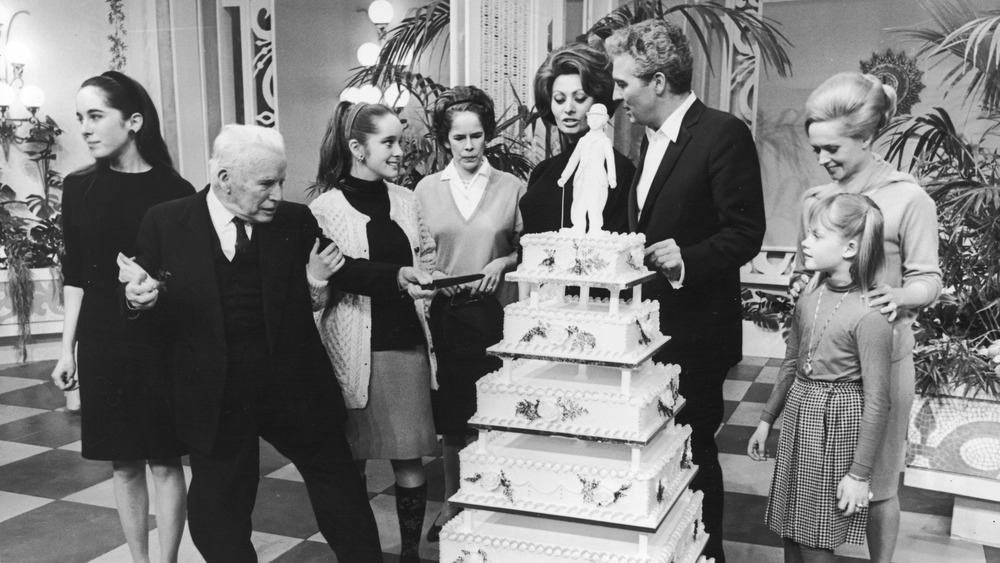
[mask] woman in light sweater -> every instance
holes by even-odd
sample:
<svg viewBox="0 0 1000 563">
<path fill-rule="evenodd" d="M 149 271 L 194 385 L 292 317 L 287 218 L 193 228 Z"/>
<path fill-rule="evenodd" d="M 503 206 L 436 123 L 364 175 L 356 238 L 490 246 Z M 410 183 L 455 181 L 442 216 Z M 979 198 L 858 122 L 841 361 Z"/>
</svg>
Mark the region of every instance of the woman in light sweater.
<svg viewBox="0 0 1000 563">
<path fill-rule="evenodd" d="M 894 324 L 893 347 L 890 377 L 890 417 L 882 447 L 872 469 L 870 488 L 872 493 L 867 530 L 867 538 L 872 562 L 890 562 L 899 528 L 900 509 L 897 495 L 899 476 L 903 466 L 906 431 L 914 395 L 913 322 L 919 309 L 933 302 L 941 291 L 942 281 L 938 258 L 938 227 L 935 203 L 913 177 L 899 171 L 872 151 L 874 135 L 888 123 L 895 110 L 896 95 L 891 86 L 883 85 L 876 77 L 855 72 L 844 72 L 833 76 L 817 88 L 807 100 L 805 128 L 814 151 L 833 182 L 809 189 L 803 198 L 799 240 L 805 239 L 810 211 L 818 202 L 838 193 L 859 193 L 870 197 L 883 211 L 886 263 L 883 286 L 869 293 L 871 306 L 879 308 Z M 806 273 L 801 246 L 797 254 L 797 273 Z M 792 282 L 794 296 L 803 282 L 801 277 Z"/>
<path fill-rule="evenodd" d="M 469 305 L 498 313 L 490 319 L 498 324 L 491 333 L 501 334 L 499 307 L 516 300 L 517 285 L 503 280 L 504 274 L 516 268 L 518 242 L 522 227 L 518 203 L 524 192 L 524 182 L 510 174 L 494 169 L 484 156 L 486 146 L 493 137 L 496 127 L 493 101 L 484 91 L 470 86 L 459 86 L 442 93 L 432 108 L 433 129 L 439 146 L 451 154 L 452 160 L 443 171 L 424 178 L 414 190 L 436 243 L 438 268 L 449 275 L 484 274 L 483 279 L 451 290 L 443 290 L 431 307 L 431 324 L 434 328 L 439 388 L 431 393 L 436 432 L 442 435 L 446 499 L 458 491 L 459 483 L 459 452 L 466 444 L 470 431 L 467 422 L 476 410 L 476 380 L 501 366 L 500 359 L 486 356 L 484 350 L 471 350 L 446 338 L 442 326 L 446 309 L 474 299 L 486 301 Z M 428 539 L 435 542 L 442 525 L 458 512 L 447 503 L 428 532 Z"/>
<path fill-rule="evenodd" d="M 363 476 L 366 459 L 391 459 L 396 481 L 395 496 L 402 544 L 400 562 L 417 563 L 427 493 L 422 457 L 434 453 L 436 441 L 429 402 L 434 370 L 429 331 L 424 315 L 424 301 L 434 297 L 435 291 L 420 288 L 433 281 L 435 267 L 435 247 L 412 192 L 388 181 L 398 176 L 402 124 L 393 111 L 384 105 L 342 102 L 331 119 L 321 147 L 316 189 L 323 193 L 309 205 L 325 235 L 336 243 L 345 256 L 345 265 L 329 279 L 329 286 L 316 300 L 322 312 L 318 319 L 320 332 L 335 369 L 348 409 L 347 438 Z"/>
</svg>

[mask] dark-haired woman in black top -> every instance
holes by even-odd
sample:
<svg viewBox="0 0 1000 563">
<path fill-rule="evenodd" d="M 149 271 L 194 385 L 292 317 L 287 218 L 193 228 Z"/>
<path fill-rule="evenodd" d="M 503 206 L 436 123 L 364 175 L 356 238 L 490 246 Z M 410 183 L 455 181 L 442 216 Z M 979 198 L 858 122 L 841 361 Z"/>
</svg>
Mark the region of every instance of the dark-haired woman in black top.
<svg viewBox="0 0 1000 563">
<path fill-rule="evenodd" d="M 130 320 L 122 316 L 116 292 L 119 284 L 116 255 L 134 256 L 137 231 L 145 212 L 156 204 L 193 194 L 194 188 L 176 173 L 160 133 L 158 115 L 144 87 L 122 73 L 111 71 L 84 81 L 77 95 L 77 115 L 85 141 L 96 163 L 67 177 L 64 184 L 63 215 L 66 252 L 63 261 L 65 315 L 61 357 L 52 373 L 53 382 L 64 389 L 75 388 L 78 371 L 82 406 L 82 456 L 88 459 L 112 461 L 116 504 L 133 561 L 148 562 L 148 525 L 149 501 L 146 482 L 146 465 L 150 466 L 156 491 L 160 562 L 176 562 L 185 520 L 186 486 L 180 458 L 187 450 L 175 437 L 170 384 L 164 372 L 164 346 L 155 312 Z M 151 273 L 163 279 L 164 273 Z"/>
</svg>

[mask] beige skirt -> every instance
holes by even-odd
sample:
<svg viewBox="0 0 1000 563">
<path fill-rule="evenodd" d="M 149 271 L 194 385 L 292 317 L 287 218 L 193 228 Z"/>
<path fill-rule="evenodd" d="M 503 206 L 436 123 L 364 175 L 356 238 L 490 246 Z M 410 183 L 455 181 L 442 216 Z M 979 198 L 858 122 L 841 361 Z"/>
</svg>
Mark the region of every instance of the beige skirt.
<svg viewBox="0 0 1000 563">
<path fill-rule="evenodd" d="M 915 379 L 915 370 L 912 352 L 897 360 L 890 365 L 890 410 L 882 446 L 878 451 L 873 466 L 870 487 L 875 501 L 885 500 L 897 495 L 900 475 L 904 468 L 907 430 L 909 425 L 910 413 L 914 399 Z"/>
<path fill-rule="evenodd" d="M 348 420 L 346 426 L 346 436 L 355 459 L 392 459 L 401 460 L 414 459 L 433 454 L 437 446 L 430 401 L 430 368 L 425 346 L 419 347 L 403 350 L 376 351 L 372 353 L 371 374 L 369 381 L 369 398 L 366 407 L 361 409 L 348 409 Z"/>
</svg>

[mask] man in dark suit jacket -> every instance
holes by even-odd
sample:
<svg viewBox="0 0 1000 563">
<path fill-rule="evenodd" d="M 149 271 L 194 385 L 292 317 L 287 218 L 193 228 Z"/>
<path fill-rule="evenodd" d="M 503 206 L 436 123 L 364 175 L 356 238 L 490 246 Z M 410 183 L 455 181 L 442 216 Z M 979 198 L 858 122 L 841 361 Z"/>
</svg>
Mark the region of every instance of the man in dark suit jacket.
<svg viewBox="0 0 1000 563">
<path fill-rule="evenodd" d="M 705 493 L 703 518 L 711 537 L 704 553 L 722 563 L 723 477 L 714 437 L 723 417 L 722 386 L 729 369 L 741 359 L 741 293 L 739 268 L 758 254 L 766 230 L 759 162 L 752 136 L 746 125 L 730 114 L 706 107 L 691 93 L 692 58 L 687 39 L 678 27 L 663 20 L 649 20 L 619 31 L 606 42 L 612 58 L 616 100 L 621 100 L 630 120 L 648 128 L 639 164 L 629 195 L 630 230 L 646 234 L 648 264 L 662 274 L 644 286 L 644 296 L 661 302 L 661 331 L 673 338 L 654 359 L 681 365 L 680 392 L 688 401 L 676 421 L 692 426 L 693 460 L 700 468 L 692 487 Z"/>
<path fill-rule="evenodd" d="M 256 562 L 256 554 L 251 541 L 251 518 L 259 477 L 259 436 L 292 461 L 303 476 L 320 530 L 342 562 L 382 561 L 376 522 L 342 430 L 346 410 L 332 368 L 313 320 L 311 295 L 325 290 L 326 279 L 344 263 L 334 245 L 319 251 L 320 230 L 308 207 L 281 201 L 286 164 L 283 141 L 278 131 L 254 126 L 224 126 L 213 146 L 210 187 L 198 194 L 151 208 L 139 229 L 137 263 L 149 276 L 138 272 L 124 288 L 128 308 L 139 310 L 155 307 L 167 310 L 178 437 L 191 447 L 192 480 L 188 497 L 189 525 L 194 543 L 208 562 Z"/>
</svg>

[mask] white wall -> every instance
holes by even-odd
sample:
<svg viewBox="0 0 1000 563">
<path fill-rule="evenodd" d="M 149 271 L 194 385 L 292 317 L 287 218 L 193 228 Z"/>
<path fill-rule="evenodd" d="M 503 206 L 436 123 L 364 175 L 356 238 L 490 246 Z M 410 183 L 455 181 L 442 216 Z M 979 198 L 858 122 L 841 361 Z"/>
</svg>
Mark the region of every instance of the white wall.
<svg viewBox="0 0 1000 563">
<path fill-rule="evenodd" d="M 4 0 L 3 5 L 12 13 L 26 9 L 31 15 L 20 14 L 11 27 L 11 40 L 25 43 L 32 55 L 24 73 L 24 83 L 37 85 L 44 89 L 46 100 L 39 114 L 51 116 L 65 132 L 58 137 L 57 156 L 53 169 L 65 174 L 93 162 L 79 133 L 75 112 L 75 95 L 80 84 L 87 78 L 108 70 L 110 61 L 108 36 L 112 31 L 107 14 L 107 4 L 102 0 Z M 152 2 L 140 0 L 125 0 L 128 63 L 124 71 L 146 85 L 155 103 L 159 104 L 159 74 L 156 62 L 156 28 Z M 0 181 L 13 187 L 20 197 L 41 192 L 41 182 L 36 168 L 18 148 L 12 147 L 9 162 L 1 163 Z M 17 102 L 10 110 L 14 117 L 26 117 L 27 111 Z"/>
</svg>

